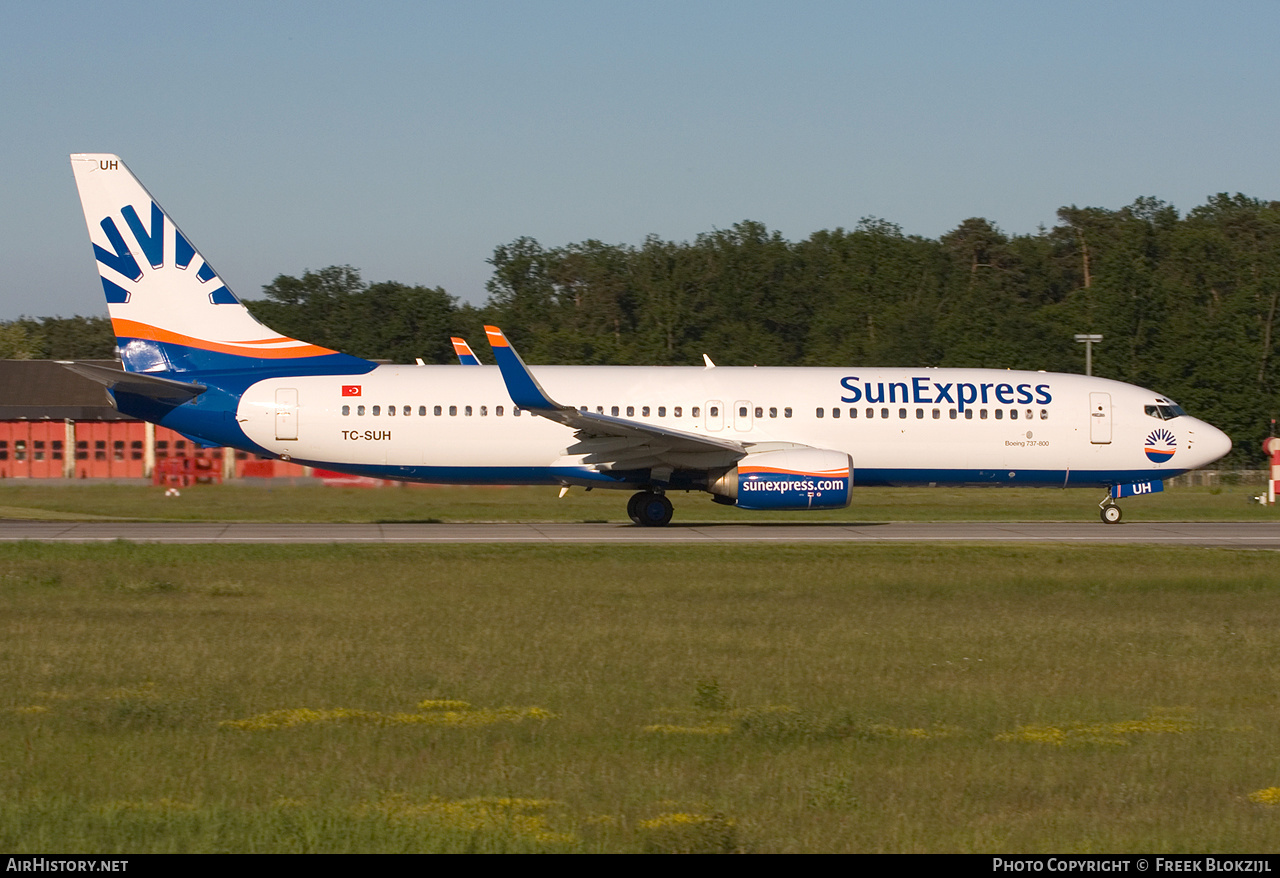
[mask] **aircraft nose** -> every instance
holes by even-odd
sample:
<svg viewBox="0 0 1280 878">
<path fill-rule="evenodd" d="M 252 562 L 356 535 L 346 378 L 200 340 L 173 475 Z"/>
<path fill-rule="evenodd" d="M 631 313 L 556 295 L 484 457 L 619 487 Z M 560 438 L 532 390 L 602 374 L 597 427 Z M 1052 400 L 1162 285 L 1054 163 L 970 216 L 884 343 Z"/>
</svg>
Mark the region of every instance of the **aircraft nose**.
<svg viewBox="0 0 1280 878">
<path fill-rule="evenodd" d="M 1204 466 L 1226 456 L 1232 450 L 1232 441 L 1227 434 L 1215 427 L 1203 422 L 1198 422 L 1193 433 L 1193 445 L 1198 462 L 1197 466 Z"/>
</svg>

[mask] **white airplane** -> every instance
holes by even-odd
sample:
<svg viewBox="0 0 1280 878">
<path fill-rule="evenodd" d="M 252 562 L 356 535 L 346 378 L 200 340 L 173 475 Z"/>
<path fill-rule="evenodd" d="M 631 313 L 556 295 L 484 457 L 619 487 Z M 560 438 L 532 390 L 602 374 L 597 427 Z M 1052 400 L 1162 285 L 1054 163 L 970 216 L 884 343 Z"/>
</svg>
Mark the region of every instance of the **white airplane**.
<svg viewBox="0 0 1280 878">
<path fill-rule="evenodd" d="M 527 367 L 498 327 L 486 327 L 497 365 L 380 365 L 275 333 L 255 320 L 117 155 L 78 153 L 71 160 L 125 372 L 80 363 L 67 366 L 106 385 L 119 411 L 177 430 L 199 443 L 371 477 L 433 483 L 577 486 L 633 490 L 627 512 L 638 525 L 663 526 L 672 518 L 671 491 L 701 491 L 719 503 L 760 510 L 840 508 L 850 505 L 854 485 L 992 485 L 1106 488 L 1101 520 L 1120 521 L 1120 498 L 1159 491 L 1163 480 L 1219 459 L 1231 449 L 1229 437 L 1157 393 L 1120 382 L 1078 375 L 978 369 L 780 368 L 658 367 Z"/>
</svg>

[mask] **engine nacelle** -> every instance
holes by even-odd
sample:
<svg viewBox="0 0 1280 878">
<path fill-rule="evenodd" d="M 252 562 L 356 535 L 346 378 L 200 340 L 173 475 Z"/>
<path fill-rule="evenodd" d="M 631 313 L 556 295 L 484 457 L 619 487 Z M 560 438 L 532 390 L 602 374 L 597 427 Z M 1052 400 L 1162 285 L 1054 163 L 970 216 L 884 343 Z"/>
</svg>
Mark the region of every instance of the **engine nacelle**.
<svg viewBox="0 0 1280 878">
<path fill-rule="evenodd" d="M 734 467 L 711 479 L 708 488 L 718 502 L 731 503 L 741 508 L 765 510 L 784 510 L 830 508 L 842 508 L 850 505 L 853 471 L 851 456 L 843 452 L 812 448 L 795 448 L 767 451 L 749 454 Z"/>
</svg>

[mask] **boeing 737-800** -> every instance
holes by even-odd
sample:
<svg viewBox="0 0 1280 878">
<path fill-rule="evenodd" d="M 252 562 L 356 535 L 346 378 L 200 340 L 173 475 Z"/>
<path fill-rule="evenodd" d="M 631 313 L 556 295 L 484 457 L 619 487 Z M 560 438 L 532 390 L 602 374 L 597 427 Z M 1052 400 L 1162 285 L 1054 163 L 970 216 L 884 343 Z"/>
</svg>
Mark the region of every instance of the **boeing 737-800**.
<svg viewBox="0 0 1280 878">
<path fill-rule="evenodd" d="M 498 327 L 486 327 L 497 367 L 478 365 L 463 341 L 458 348 L 463 365 L 382 365 L 274 333 L 257 321 L 116 155 L 77 154 L 71 160 L 124 372 L 81 363 L 67 366 L 104 384 L 120 412 L 177 430 L 198 442 L 365 476 L 430 483 L 578 486 L 633 490 L 627 513 L 638 525 L 661 526 L 672 519 L 671 491 L 706 491 L 717 502 L 758 510 L 838 508 L 850 505 L 854 485 L 996 485 L 1106 488 L 1102 520 L 1120 521 L 1119 498 L 1162 490 L 1162 480 L 1219 459 L 1232 447 L 1226 435 L 1155 392 L 1115 381 L 1072 374 L 947 368 L 766 368 L 706 367 L 527 367 Z"/>
</svg>

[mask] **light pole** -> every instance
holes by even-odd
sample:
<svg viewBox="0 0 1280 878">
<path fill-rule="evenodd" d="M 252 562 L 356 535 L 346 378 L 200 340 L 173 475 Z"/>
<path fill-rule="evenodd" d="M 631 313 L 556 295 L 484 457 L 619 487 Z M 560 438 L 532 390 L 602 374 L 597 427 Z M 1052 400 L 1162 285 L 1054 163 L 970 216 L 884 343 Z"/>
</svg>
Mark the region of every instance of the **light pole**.
<svg viewBox="0 0 1280 878">
<path fill-rule="evenodd" d="M 1086 345 L 1086 375 L 1092 376 L 1092 344 L 1102 341 L 1104 335 L 1098 334 L 1076 334 L 1074 337 L 1075 341 Z"/>
</svg>

